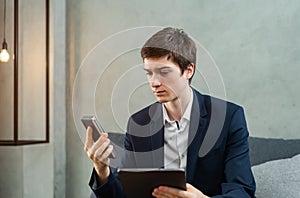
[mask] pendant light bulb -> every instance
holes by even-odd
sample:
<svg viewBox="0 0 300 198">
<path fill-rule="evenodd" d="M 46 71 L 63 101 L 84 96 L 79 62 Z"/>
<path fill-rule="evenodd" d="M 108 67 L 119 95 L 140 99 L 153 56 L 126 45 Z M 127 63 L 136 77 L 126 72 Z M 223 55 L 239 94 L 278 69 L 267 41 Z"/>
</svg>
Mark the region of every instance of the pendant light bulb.
<svg viewBox="0 0 300 198">
<path fill-rule="evenodd" d="M 0 61 L 3 62 L 8 62 L 10 57 L 10 56 L 7 49 L 7 44 L 5 40 L 4 40 L 2 44 L 2 48 L 0 54 Z"/>
</svg>

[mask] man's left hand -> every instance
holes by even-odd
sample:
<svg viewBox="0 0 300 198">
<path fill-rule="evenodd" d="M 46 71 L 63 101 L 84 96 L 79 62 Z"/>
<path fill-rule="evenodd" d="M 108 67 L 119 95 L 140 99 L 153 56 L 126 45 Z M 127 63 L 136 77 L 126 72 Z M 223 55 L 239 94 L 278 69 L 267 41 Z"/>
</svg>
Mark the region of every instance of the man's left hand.
<svg viewBox="0 0 300 198">
<path fill-rule="evenodd" d="M 187 183 L 186 185 L 187 189 L 186 191 L 170 187 L 163 186 L 159 186 L 159 187 L 154 189 L 152 193 L 153 196 L 157 198 L 209 198 L 200 191 L 191 185 Z"/>
</svg>

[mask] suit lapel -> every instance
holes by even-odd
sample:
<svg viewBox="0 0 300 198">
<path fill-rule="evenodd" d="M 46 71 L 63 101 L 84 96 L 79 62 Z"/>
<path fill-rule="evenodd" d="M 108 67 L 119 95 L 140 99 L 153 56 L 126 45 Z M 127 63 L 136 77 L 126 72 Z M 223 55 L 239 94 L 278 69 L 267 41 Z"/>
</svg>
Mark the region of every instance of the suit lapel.
<svg viewBox="0 0 300 198">
<path fill-rule="evenodd" d="M 207 111 L 206 107 L 204 103 L 204 99 L 202 95 L 194 90 L 194 97 L 191 114 L 189 133 L 188 142 L 187 163 L 186 172 L 187 182 L 190 182 L 193 178 L 196 166 L 198 155 L 199 150 L 206 132 L 208 124 L 207 115 Z"/>
</svg>

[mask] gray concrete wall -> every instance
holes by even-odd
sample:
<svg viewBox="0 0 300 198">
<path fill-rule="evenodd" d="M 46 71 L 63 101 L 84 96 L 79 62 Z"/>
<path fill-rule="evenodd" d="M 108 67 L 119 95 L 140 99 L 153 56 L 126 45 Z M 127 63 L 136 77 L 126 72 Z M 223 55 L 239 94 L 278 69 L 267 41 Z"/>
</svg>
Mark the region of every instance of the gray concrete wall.
<svg viewBox="0 0 300 198">
<path fill-rule="evenodd" d="M 79 135 L 74 123 L 81 126 L 78 120 L 73 119 L 72 96 L 76 74 L 83 60 L 94 47 L 105 39 L 123 30 L 144 26 L 172 26 L 184 29 L 209 52 L 218 67 L 221 76 L 224 83 L 226 96 L 217 93 L 213 95 L 225 98 L 242 105 L 245 109 L 251 136 L 279 138 L 299 138 L 299 103 L 300 99 L 298 78 L 300 71 L 299 66 L 300 40 L 297 36 L 300 32 L 300 3 L 296 0 L 285 1 L 281 0 L 253 1 L 218 1 L 214 0 L 200 1 L 196 0 L 184 1 L 174 0 L 158 1 L 141 1 L 137 0 L 125 1 L 92 0 L 86 1 L 76 0 L 56 1 L 51 2 L 51 93 L 51 143 L 47 145 L 40 145 L 21 147 L 0 147 L 0 162 L 0 197 L 88 197 L 91 192 L 87 184 L 91 172 L 92 164 L 83 151 L 83 142 L 84 132 L 81 128 Z M 124 115 L 124 120 L 113 120 L 117 118 L 111 113 L 112 108 L 118 107 L 116 103 L 111 105 L 112 89 L 121 87 L 118 83 L 125 82 L 124 74 L 130 74 L 132 67 L 142 63 L 138 49 L 124 52 L 111 61 L 105 73 L 99 81 L 95 95 L 97 103 L 95 109 L 102 116 L 103 124 L 107 130 L 122 131 L 127 119 Z M 154 100 L 146 84 L 142 84 L 139 88 L 133 87 L 128 107 L 124 109 L 125 115 L 131 113 Z M 210 68 L 205 59 L 198 59 L 197 66 L 200 70 L 195 77 L 193 86 L 205 93 L 211 92 L 200 72 Z M 115 45 L 128 45 L 141 42 L 137 36 Z M 134 70 L 135 76 L 130 76 L 132 80 L 144 72 L 140 70 Z M 121 88 L 130 87 L 133 81 L 122 84 Z M 95 66 L 104 67 L 100 58 Z"/>
<path fill-rule="evenodd" d="M 17 147 L 8 147 L 0 146 L 0 157 L 1 161 L 0 166 L 0 171 L 1 175 L 0 180 L 0 197 L 30 198 L 39 197 L 45 197 L 49 198 L 53 197 L 54 193 L 53 178 L 54 177 L 53 170 L 53 148 L 51 144 L 47 145 L 40 145 Z"/>
<path fill-rule="evenodd" d="M 126 29 L 144 26 L 171 26 L 183 28 L 196 40 L 206 48 L 216 63 L 224 82 L 227 99 L 244 106 L 251 135 L 261 137 L 299 138 L 299 123 L 293 120 L 300 116 L 299 105 L 300 95 L 297 91 L 300 86 L 297 80 L 300 69 L 299 64 L 300 40 L 298 36 L 300 29 L 299 17 L 300 4 L 297 0 L 285 1 L 280 0 L 256 1 L 200 1 L 196 0 L 186 1 L 132 1 L 128 2 L 120 1 L 79 1 L 69 0 L 67 12 L 69 59 L 73 77 L 84 59 L 93 48 L 102 41 L 112 35 Z M 120 70 L 125 67 L 130 67 L 132 63 L 124 62 L 126 55 L 134 60 L 137 65 L 138 56 L 125 53 L 111 62 L 110 70 L 114 66 Z M 120 72 L 116 77 L 112 72 L 107 75 L 106 84 L 116 84 L 116 80 L 124 73 Z M 207 93 L 206 88 L 196 83 L 192 84 L 201 91 Z M 200 71 L 206 67 L 199 58 L 197 65 Z M 118 129 L 113 122 L 106 121 L 108 128 Z M 195 75 L 195 82 L 201 81 L 201 76 Z M 104 67 L 99 59 L 98 65 Z M 149 92 L 145 88 L 144 93 Z M 138 50 L 133 52 L 138 54 Z"/>
<path fill-rule="evenodd" d="M 75 125 L 82 126 L 77 118 L 74 122 L 71 103 L 76 75 L 81 64 L 88 59 L 92 51 L 100 42 L 109 40 L 121 31 L 143 26 L 172 26 L 182 28 L 187 32 L 208 51 L 217 65 L 224 84 L 225 98 L 241 105 L 245 108 L 246 115 L 251 136 L 294 139 L 300 137 L 299 132 L 300 124 L 296 121 L 300 116 L 300 95 L 298 91 L 300 84 L 297 80 L 300 72 L 300 40 L 297 36 L 300 32 L 300 3 L 296 0 L 287 1 L 277 0 L 257 1 L 237 1 L 233 0 L 225 1 L 200 1 L 196 0 L 184 1 L 174 0 L 160 1 L 141 1 L 137 0 L 127 1 L 89 0 L 91 1 L 67 0 L 67 62 L 69 77 L 68 105 L 67 172 L 67 178 L 73 178 L 67 182 L 67 193 L 73 197 L 81 197 L 89 192 L 87 183 L 92 165 L 82 151 L 83 146 L 84 132 L 81 127 L 78 135 Z M 126 74 L 135 66 L 142 63 L 137 48 L 130 51 L 126 51 L 114 57 L 97 83 L 97 88 L 95 92 L 95 111 L 101 118 L 106 129 L 113 131 L 124 131 L 127 117 L 123 116 L 123 120 L 118 120 L 112 113 L 112 108 L 121 104 L 122 100 L 129 98 L 128 107 L 120 110 L 126 115 L 131 113 L 154 100 L 146 84 L 142 84 L 139 88 L 134 87 L 130 96 L 126 95 L 120 102 L 112 104 L 113 89 L 120 85 L 118 80 L 124 80 L 122 75 Z M 201 71 L 206 71 L 210 65 L 199 59 L 197 65 L 200 71 L 195 77 L 193 86 L 205 93 L 212 93 L 201 76 Z M 108 45 L 106 49 L 94 62 L 95 67 L 106 67 L 105 58 L 116 51 Z M 114 43 L 116 48 L 136 42 L 139 38 L 133 37 L 120 43 Z M 130 76 L 128 83 L 122 84 L 121 89 L 131 87 L 132 79 L 143 74 L 143 70 L 135 73 L 136 75 Z M 86 95 L 78 96 L 83 101 L 76 106 L 84 106 Z M 216 96 L 224 98 L 224 94 L 215 93 Z"/>
<path fill-rule="evenodd" d="M 0 197 L 12 197 L 21 198 L 23 194 L 23 169 L 22 165 L 23 157 L 22 149 L 19 148 L 21 147 L 13 147 L 15 148 L 7 147 L 0 147 L 0 157 L 1 161 L 0 166 L 1 175 L 0 180 Z"/>
</svg>

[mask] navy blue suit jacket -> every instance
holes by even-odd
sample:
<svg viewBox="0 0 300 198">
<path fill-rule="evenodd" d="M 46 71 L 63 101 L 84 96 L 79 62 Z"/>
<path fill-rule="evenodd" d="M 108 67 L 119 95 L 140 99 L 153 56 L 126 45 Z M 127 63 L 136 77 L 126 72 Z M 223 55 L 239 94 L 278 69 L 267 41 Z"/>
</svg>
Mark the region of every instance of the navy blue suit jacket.
<svg viewBox="0 0 300 198">
<path fill-rule="evenodd" d="M 208 96 L 203 95 L 193 89 L 194 94 L 189 131 L 186 174 L 187 182 L 200 190 L 209 197 L 230 197 L 234 198 L 255 197 L 255 182 L 252 174 L 249 157 L 248 134 L 246 123 L 243 110 L 240 106 L 218 99 Z M 162 168 L 164 164 L 164 128 L 162 114 L 162 105 L 159 103 L 154 103 L 131 116 L 128 122 L 127 131 L 124 144 L 125 150 L 122 160 L 122 167 L 156 168 Z M 97 186 L 95 169 L 91 175 L 90 186 L 97 197 L 124 197 L 124 193 L 120 182 L 116 173 L 111 173 L 107 183 L 101 186 Z"/>
</svg>

